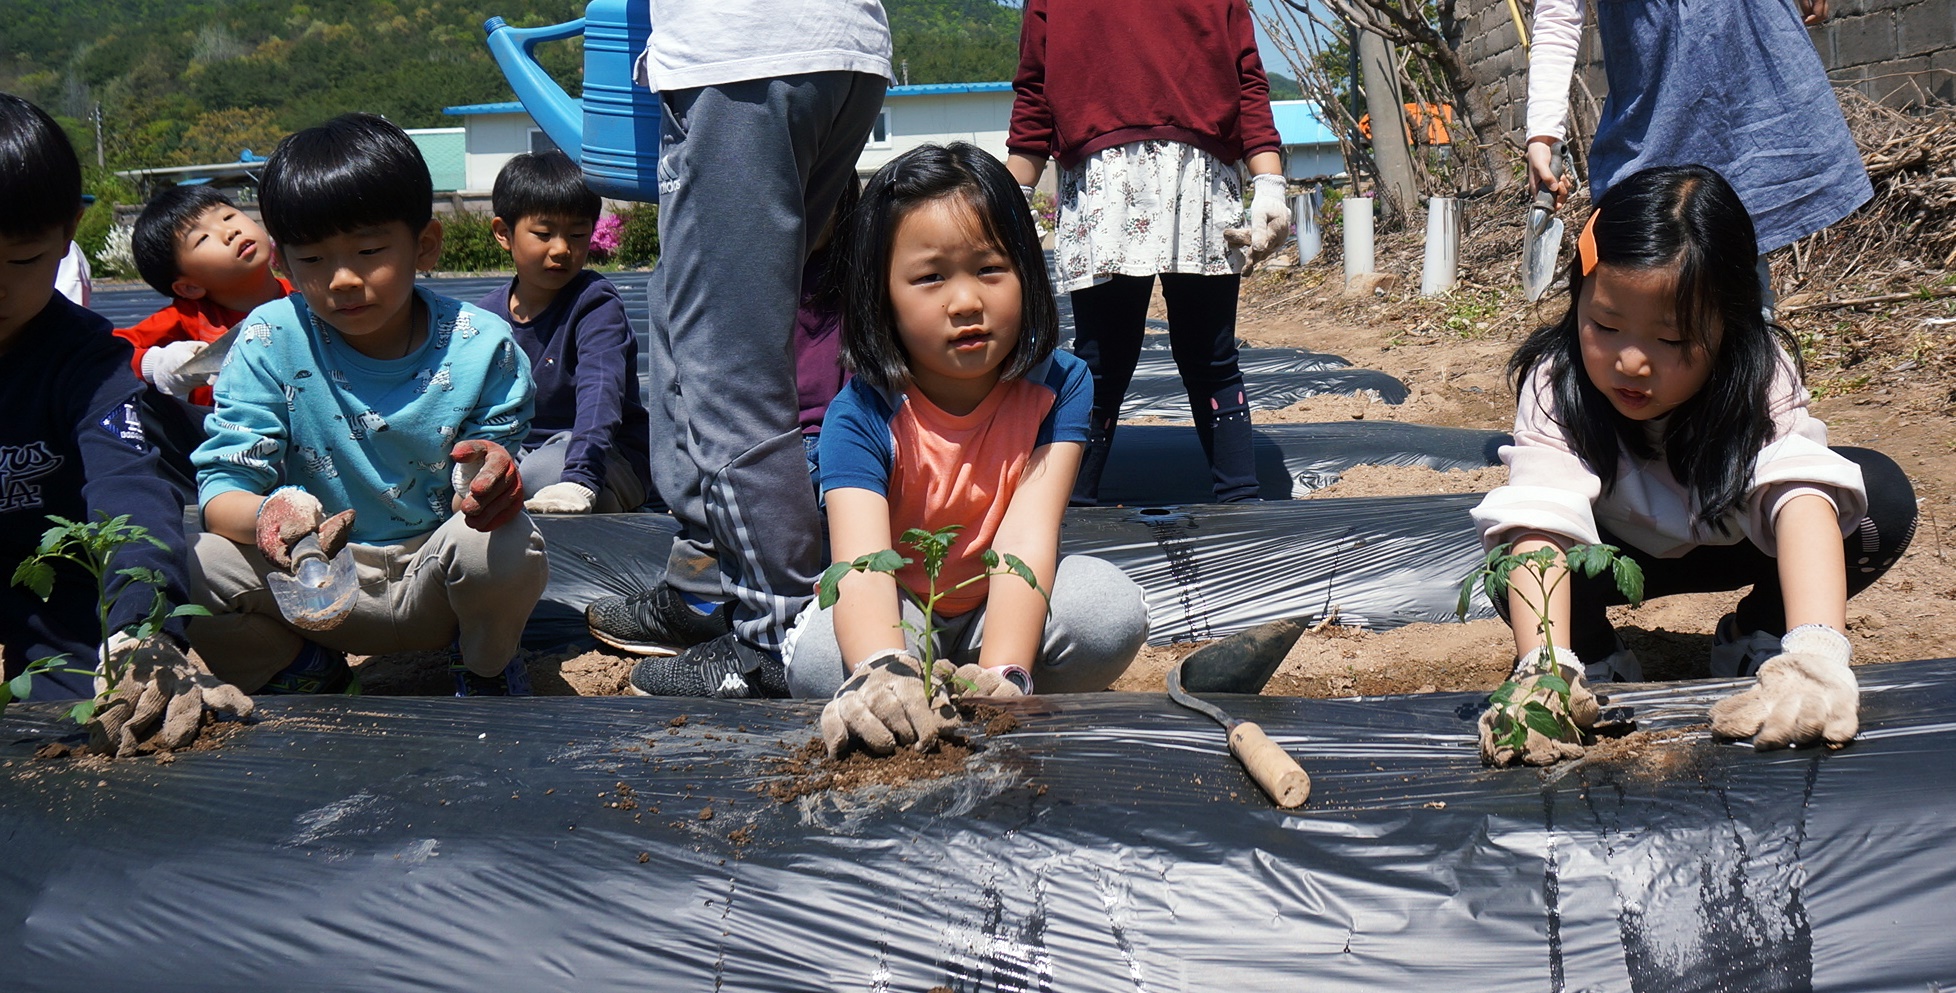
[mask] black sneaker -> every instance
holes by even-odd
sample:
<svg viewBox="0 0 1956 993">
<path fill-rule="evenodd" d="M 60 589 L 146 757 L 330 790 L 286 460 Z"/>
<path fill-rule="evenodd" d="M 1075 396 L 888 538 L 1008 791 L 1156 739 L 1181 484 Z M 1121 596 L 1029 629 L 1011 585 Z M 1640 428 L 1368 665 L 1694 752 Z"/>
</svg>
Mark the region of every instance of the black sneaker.
<svg viewBox="0 0 1956 993">
<path fill-rule="evenodd" d="M 450 671 L 454 679 L 457 697 L 488 696 L 531 696 L 533 692 L 524 659 L 520 651 L 511 660 L 502 672 L 494 676 L 481 676 L 464 666 L 458 656 L 450 665 Z"/>
<path fill-rule="evenodd" d="M 599 599 L 588 605 L 585 611 L 588 630 L 601 642 L 627 652 L 644 655 L 671 655 L 684 649 L 710 641 L 731 631 L 732 602 L 723 603 L 710 614 L 702 614 L 688 605 L 680 592 L 662 583 L 648 591 L 630 596 L 612 596 Z"/>
<path fill-rule="evenodd" d="M 785 698 L 789 695 L 783 663 L 775 656 L 741 642 L 732 632 L 692 647 L 674 656 L 647 658 L 636 665 L 630 675 L 629 688 L 635 695 L 728 698 Z"/>
<path fill-rule="evenodd" d="M 292 662 L 272 677 L 256 692 L 263 695 L 303 695 L 348 693 L 357 694 L 357 684 L 344 654 L 306 640 Z"/>
</svg>

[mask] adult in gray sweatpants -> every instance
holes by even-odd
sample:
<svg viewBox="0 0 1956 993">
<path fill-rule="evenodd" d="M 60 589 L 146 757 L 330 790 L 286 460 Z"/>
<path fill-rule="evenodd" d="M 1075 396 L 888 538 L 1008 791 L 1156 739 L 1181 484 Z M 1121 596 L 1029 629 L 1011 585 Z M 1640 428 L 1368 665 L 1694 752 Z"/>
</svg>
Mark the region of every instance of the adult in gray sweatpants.
<svg viewBox="0 0 1956 993">
<path fill-rule="evenodd" d="M 863 145 L 880 111 L 889 73 L 889 30 L 878 0 L 652 0 L 654 30 L 646 61 L 664 116 L 659 174 L 661 258 L 651 286 L 652 462 L 655 484 L 684 527 L 662 583 L 638 597 L 596 604 L 586 613 L 595 635 L 612 644 L 648 653 L 684 648 L 676 658 L 648 658 L 633 671 L 634 689 L 660 695 L 786 695 L 780 641 L 809 598 L 825 557 L 820 519 L 803 458 L 792 339 L 803 265 L 811 244 L 854 172 Z M 731 599 L 731 632 L 722 613 L 701 614 L 698 608 Z"/>
</svg>

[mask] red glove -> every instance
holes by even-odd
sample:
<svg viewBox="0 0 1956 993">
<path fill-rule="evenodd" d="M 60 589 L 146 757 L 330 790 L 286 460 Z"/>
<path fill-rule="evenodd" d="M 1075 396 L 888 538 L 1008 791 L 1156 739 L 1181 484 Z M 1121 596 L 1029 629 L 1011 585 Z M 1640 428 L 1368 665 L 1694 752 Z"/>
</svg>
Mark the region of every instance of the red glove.
<svg viewBox="0 0 1956 993">
<path fill-rule="evenodd" d="M 257 513 L 255 534 L 257 547 L 270 563 L 280 569 L 291 569 L 290 550 L 308 535 L 317 532 L 322 549 L 329 558 L 344 547 L 356 514 L 351 509 L 325 519 L 323 506 L 317 498 L 300 488 L 287 486 L 277 489 L 263 501 Z"/>
<path fill-rule="evenodd" d="M 460 508 L 470 528 L 483 532 L 492 531 L 509 522 L 522 509 L 523 488 L 517 463 L 501 445 L 487 440 L 469 440 L 457 443 L 450 452 L 455 464 L 452 486 L 461 498 Z"/>
</svg>

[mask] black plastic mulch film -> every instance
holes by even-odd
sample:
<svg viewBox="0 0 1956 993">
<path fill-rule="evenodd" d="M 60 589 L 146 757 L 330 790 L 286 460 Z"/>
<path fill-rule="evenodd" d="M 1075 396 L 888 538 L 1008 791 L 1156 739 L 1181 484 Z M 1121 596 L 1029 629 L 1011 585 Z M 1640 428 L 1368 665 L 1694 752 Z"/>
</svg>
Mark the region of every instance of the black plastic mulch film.
<svg viewBox="0 0 1956 993">
<path fill-rule="evenodd" d="M 1704 683 L 1620 691 L 1609 704 L 1643 728 L 1683 734 L 1624 764 L 1598 760 L 1551 771 L 1482 769 L 1471 741 L 1477 694 L 1357 699 L 1220 698 L 1234 716 L 1257 721 L 1315 777 L 1310 803 L 1291 813 L 1273 808 L 1227 754 L 1218 727 L 1152 693 L 1046 697 L 1013 706 L 1019 727 L 986 740 L 960 773 L 939 780 L 777 801 L 759 792 L 780 758 L 812 738 L 819 703 L 614 698 L 505 700 L 266 698 L 261 721 L 212 751 L 105 764 L 29 760 L 35 747 L 70 732 L 55 704 L 16 705 L 1 723 L 0 958 L 7 990 L 639 990 L 1102 991 L 1303 990 L 1650 991 L 1935 991 L 1956 978 L 1956 864 L 1946 849 L 1956 805 L 1956 660 L 1863 666 L 1862 737 L 1846 749 L 1761 752 L 1704 737 L 1705 708 L 1735 684 Z"/>
</svg>

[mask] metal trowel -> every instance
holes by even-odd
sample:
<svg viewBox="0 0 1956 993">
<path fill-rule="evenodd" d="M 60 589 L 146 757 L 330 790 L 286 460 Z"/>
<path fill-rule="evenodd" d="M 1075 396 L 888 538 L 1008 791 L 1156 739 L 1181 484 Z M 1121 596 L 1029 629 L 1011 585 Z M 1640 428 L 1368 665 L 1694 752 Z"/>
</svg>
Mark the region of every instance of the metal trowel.
<svg viewBox="0 0 1956 993">
<path fill-rule="evenodd" d="M 1169 670 L 1166 679 L 1168 694 L 1175 703 L 1211 717 L 1227 730 L 1229 750 L 1277 805 L 1284 808 L 1298 807 L 1308 799 L 1311 787 L 1310 778 L 1292 758 L 1254 723 L 1234 720 L 1216 706 L 1191 696 L 1190 689 L 1206 692 L 1258 693 L 1305 629 L 1301 620 L 1288 619 L 1270 622 L 1202 648 Z"/>
<path fill-rule="evenodd" d="M 306 630 L 323 631 L 337 627 L 352 612 L 359 589 L 351 554 L 344 549 L 329 559 L 315 534 L 307 534 L 291 551 L 292 570 L 290 575 L 278 572 L 268 573 L 267 584 L 283 616 L 294 625 Z"/>
<path fill-rule="evenodd" d="M 179 370 L 183 375 L 211 375 L 220 371 L 227 356 L 233 345 L 244 322 L 241 322 L 208 343 L 206 347 L 184 363 Z"/>
<path fill-rule="evenodd" d="M 1523 264 L 1523 282 L 1525 294 L 1530 302 L 1538 301 L 1554 281 L 1564 228 L 1562 220 L 1556 215 L 1555 192 L 1544 186 L 1537 193 L 1529 210 L 1526 223 Z M 1552 170 L 1559 179 L 1564 173 L 1564 146 L 1558 142 L 1552 149 Z"/>
</svg>

